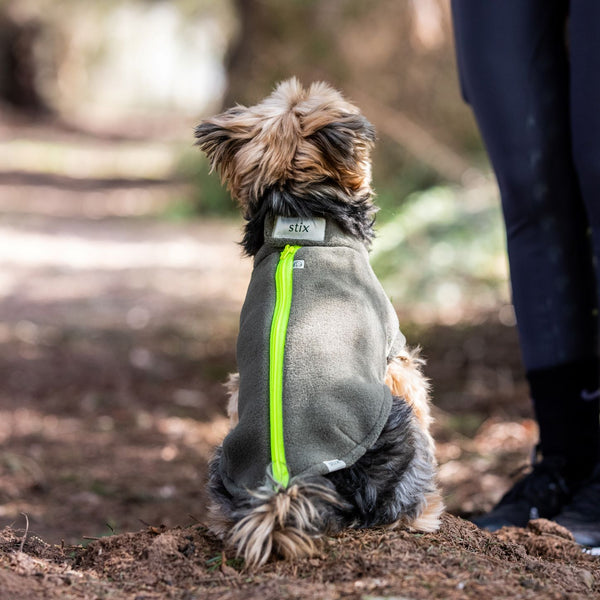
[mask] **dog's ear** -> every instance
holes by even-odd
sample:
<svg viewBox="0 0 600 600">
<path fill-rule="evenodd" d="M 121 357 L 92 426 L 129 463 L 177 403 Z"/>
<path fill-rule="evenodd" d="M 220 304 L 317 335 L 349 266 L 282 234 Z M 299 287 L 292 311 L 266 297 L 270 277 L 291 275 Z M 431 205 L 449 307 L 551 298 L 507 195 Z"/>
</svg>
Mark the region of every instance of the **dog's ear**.
<svg viewBox="0 0 600 600">
<path fill-rule="evenodd" d="M 325 163 L 329 166 L 332 172 L 349 175 L 362 173 L 360 166 L 369 160 L 369 155 L 375 141 L 375 130 L 371 123 L 361 114 L 343 114 L 336 120 L 326 124 L 311 134 L 310 139 L 319 150 Z"/>
<path fill-rule="evenodd" d="M 253 124 L 249 123 L 246 115 L 248 111 L 246 107 L 238 105 L 217 116 L 213 117 L 202 122 L 195 129 L 196 144 L 205 152 L 210 161 L 211 169 L 217 170 L 223 181 L 231 179 L 235 165 L 235 156 L 241 148 L 252 136 Z"/>
</svg>

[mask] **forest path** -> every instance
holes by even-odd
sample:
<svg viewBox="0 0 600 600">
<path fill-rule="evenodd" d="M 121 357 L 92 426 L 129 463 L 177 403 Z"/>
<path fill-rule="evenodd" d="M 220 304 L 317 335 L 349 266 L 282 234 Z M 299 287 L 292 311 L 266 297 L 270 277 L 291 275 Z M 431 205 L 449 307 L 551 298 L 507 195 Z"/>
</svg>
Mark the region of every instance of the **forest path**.
<svg viewBox="0 0 600 600">
<path fill-rule="evenodd" d="M 156 141 L 130 129 L 128 135 L 72 129 L 61 123 L 9 122 L 0 125 L 0 460 L 0 524 L 16 523 L 27 512 L 33 532 L 55 541 L 105 533 L 110 529 L 138 529 L 141 521 L 175 523 L 204 507 L 203 483 L 208 456 L 225 431 L 221 381 L 234 366 L 234 346 L 238 317 L 251 267 L 237 243 L 241 223 L 231 220 L 179 220 L 168 217 L 168 209 L 179 202 L 185 182 L 170 174 L 182 141 L 167 135 Z"/>
<path fill-rule="evenodd" d="M 235 365 L 235 341 L 239 314 L 252 265 L 238 246 L 242 220 L 175 219 L 178 204 L 189 183 L 177 175 L 177 160 L 192 124 L 135 124 L 89 129 L 57 123 L 0 122 L 0 444 L 0 524 L 20 523 L 27 512 L 33 531 L 51 541 L 139 528 L 140 522 L 178 525 L 205 509 L 204 482 L 207 459 L 227 429 L 222 382 Z M 514 331 L 492 320 L 449 327 L 433 324 L 415 326 L 403 319 L 402 327 L 412 345 L 420 344 L 428 361 L 427 374 L 433 382 L 440 475 L 450 511 L 463 515 L 488 507 L 508 483 L 508 475 L 526 455 L 536 436 L 519 370 Z"/>
<path fill-rule="evenodd" d="M 379 598 L 600 598 L 600 565 L 569 540 L 567 532 L 544 520 L 535 521 L 529 531 L 514 529 L 491 535 L 462 520 L 445 514 L 441 531 L 422 536 L 401 529 L 349 531 L 325 540 L 322 552 L 314 558 L 292 562 L 272 561 L 259 574 L 240 571 L 241 566 L 202 525 L 206 506 L 205 485 L 207 460 L 228 429 L 222 380 L 235 366 L 234 352 L 238 318 L 252 262 L 240 256 L 240 221 L 171 219 L 185 181 L 172 175 L 179 142 L 175 138 L 99 133 L 65 130 L 64 126 L 0 123 L 0 600 L 111 598 L 115 600 L 221 598 L 345 598 L 359 600 Z M 489 507 L 508 484 L 510 471 L 524 461 L 536 435 L 521 377 L 514 330 L 492 319 L 450 326 L 401 324 L 410 341 L 422 344 L 434 390 L 439 475 L 449 511 L 464 515 Z"/>
</svg>

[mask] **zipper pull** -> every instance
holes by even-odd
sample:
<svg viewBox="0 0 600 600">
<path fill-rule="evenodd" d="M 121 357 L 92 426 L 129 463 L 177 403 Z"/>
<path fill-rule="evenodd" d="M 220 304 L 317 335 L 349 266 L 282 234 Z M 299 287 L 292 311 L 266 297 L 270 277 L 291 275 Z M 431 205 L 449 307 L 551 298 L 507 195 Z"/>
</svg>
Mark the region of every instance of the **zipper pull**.
<svg viewBox="0 0 600 600">
<path fill-rule="evenodd" d="M 296 246 L 286 245 L 281 253 L 280 257 L 280 261 L 285 259 L 291 254 L 295 254 L 295 253 L 300 247 L 301 246 Z"/>
</svg>

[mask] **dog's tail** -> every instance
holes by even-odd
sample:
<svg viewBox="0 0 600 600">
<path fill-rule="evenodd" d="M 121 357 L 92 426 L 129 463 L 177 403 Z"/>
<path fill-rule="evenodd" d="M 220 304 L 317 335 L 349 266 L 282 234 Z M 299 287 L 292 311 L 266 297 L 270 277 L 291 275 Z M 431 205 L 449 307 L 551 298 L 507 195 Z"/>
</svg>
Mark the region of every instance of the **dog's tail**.
<svg viewBox="0 0 600 600">
<path fill-rule="evenodd" d="M 335 491 L 324 483 L 313 481 L 292 481 L 287 488 L 273 488 L 266 485 L 252 492 L 251 506 L 245 515 L 232 527 L 227 540 L 244 559 L 248 568 L 261 567 L 273 552 L 287 559 L 292 559 L 313 555 L 317 549 L 317 540 L 325 532 L 331 532 L 337 529 L 337 513 L 344 509 L 345 503 Z"/>
</svg>

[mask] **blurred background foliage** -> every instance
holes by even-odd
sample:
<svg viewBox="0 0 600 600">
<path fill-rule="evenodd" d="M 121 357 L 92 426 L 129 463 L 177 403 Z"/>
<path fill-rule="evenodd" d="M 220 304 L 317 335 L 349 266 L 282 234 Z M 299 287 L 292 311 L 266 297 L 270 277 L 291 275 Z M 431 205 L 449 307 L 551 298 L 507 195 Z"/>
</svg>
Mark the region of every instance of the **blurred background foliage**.
<svg viewBox="0 0 600 600">
<path fill-rule="evenodd" d="M 0 110 L 16 119 L 52 122 L 90 135 L 84 138 L 35 139 L 22 133 L 0 141 L 1 168 L 16 173 L 37 172 L 73 178 L 128 179 L 173 183 L 167 199 L 146 202 L 143 209 L 116 207 L 115 212 L 153 212 L 160 218 L 237 218 L 234 206 L 193 145 L 192 128 L 197 119 L 237 102 L 246 104 L 261 100 L 276 82 L 296 74 L 304 83 L 326 79 L 359 105 L 376 127 L 379 139 L 374 156 L 374 182 L 378 195 L 380 236 L 373 250 L 373 263 L 399 309 L 410 306 L 413 318 L 451 323 L 507 304 L 504 244 L 496 191 L 470 111 L 461 98 L 454 60 L 448 0 L 168 0 L 107 0 L 92 2 L 73 0 L 0 0 Z"/>
</svg>

